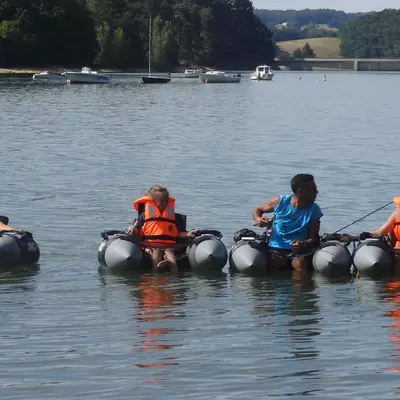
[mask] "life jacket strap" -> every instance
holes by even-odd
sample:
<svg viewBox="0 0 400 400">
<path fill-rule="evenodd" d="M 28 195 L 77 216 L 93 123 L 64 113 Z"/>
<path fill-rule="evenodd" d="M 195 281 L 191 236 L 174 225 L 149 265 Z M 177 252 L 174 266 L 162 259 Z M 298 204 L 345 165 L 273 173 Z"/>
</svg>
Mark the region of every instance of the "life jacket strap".
<svg viewBox="0 0 400 400">
<path fill-rule="evenodd" d="M 141 240 L 145 241 L 150 240 L 170 240 L 176 242 L 178 238 L 174 236 L 166 235 L 144 235 L 146 236 L 141 236 Z"/>
<path fill-rule="evenodd" d="M 151 217 L 149 218 L 144 220 L 144 222 L 158 221 L 167 222 L 174 224 L 175 224 L 175 220 L 169 219 L 170 218 L 160 217 Z"/>
</svg>

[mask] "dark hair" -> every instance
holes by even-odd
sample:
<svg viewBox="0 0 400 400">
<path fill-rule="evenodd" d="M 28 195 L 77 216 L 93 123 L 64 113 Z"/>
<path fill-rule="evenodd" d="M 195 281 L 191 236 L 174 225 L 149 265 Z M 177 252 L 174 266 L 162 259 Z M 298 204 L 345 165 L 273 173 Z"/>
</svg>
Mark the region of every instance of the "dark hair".
<svg viewBox="0 0 400 400">
<path fill-rule="evenodd" d="M 314 180 L 314 176 L 310 174 L 296 174 L 291 180 L 291 187 L 294 194 L 298 189 L 302 188 L 305 183 L 313 182 Z"/>
</svg>

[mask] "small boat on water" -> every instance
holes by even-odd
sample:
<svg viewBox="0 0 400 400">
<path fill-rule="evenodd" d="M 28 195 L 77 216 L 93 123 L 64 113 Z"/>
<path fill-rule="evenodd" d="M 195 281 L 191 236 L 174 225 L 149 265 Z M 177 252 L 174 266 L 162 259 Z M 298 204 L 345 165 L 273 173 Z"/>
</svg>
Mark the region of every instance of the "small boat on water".
<svg viewBox="0 0 400 400">
<path fill-rule="evenodd" d="M 199 78 L 200 74 L 203 71 L 196 69 L 186 69 L 184 72 L 184 78 Z"/>
<path fill-rule="evenodd" d="M 149 41 L 148 60 L 149 62 L 148 67 L 149 71 L 148 76 L 142 76 L 141 79 L 141 83 L 144 84 L 163 84 L 168 83 L 171 81 L 171 77 L 170 73 L 167 73 L 167 77 L 159 76 L 152 76 L 151 73 L 151 53 L 152 27 L 152 21 L 151 16 L 150 14 L 149 21 Z"/>
<path fill-rule="evenodd" d="M 273 78 L 275 74 L 274 73 L 270 66 L 266 65 L 261 65 L 256 68 L 256 69 L 251 75 L 251 80 L 266 81 L 272 81 Z"/>
<path fill-rule="evenodd" d="M 66 71 L 65 74 L 68 83 L 74 84 L 78 83 L 83 84 L 105 84 L 109 83 L 110 79 L 109 77 L 103 74 L 99 74 L 97 71 L 93 71 L 88 67 L 83 67 L 81 71 Z"/>
<path fill-rule="evenodd" d="M 168 83 L 171 81 L 171 77 L 170 73 L 168 73 L 168 77 L 156 76 L 152 75 L 154 76 L 148 75 L 150 76 L 142 76 L 141 79 L 141 83 L 146 84 L 159 84 Z"/>
<path fill-rule="evenodd" d="M 60 73 L 45 71 L 43 71 L 37 74 L 34 74 L 32 79 L 35 81 L 44 82 L 50 82 L 67 83 L 67 81 L 65 73 Z"/>
<path fill-rule="evenodd" d="M 200 79 L 201 79 L 203 83 L 240 83 L 241 79 L 241 74 L 226 74 L 226 73 L 222 71 L 217 70 L 215 71 L 210 71 L 205 73 L 201 73 L 200 75 Z"/>
</svg>

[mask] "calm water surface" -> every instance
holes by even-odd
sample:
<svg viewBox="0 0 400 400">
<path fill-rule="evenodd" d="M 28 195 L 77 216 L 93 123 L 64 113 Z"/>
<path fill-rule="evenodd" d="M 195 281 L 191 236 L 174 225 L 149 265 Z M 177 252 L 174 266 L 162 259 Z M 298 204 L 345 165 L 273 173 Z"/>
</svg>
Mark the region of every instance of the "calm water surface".
<svg viewBox="0 0 400 400">
<path fill-rule="evenodd" d="M 238 85 L 205 85 L 196 80 L 174 79 L 169 85 L 141 86 L 135 76 L 115 76 L 110 86 L 55 86 L 35 84 L 29 79 L 0 79 L 0 147 L 2 202 L 1 214 L 9 215 L 11 224 L 32 231 L 42 250 L 40 269 L 0 273 L 0 395 L 2 399 L 152 399 L 157 398 L 248 399 L 290 396 L 296 399 L 400 399 L 400 283 L 395 281 L 347 280 L 332 282 L 315 274 L 311 279 L 231 277 L 226 270 L 216 276 L 180 275 L 119 277 L 99 274 L 96 255 L 101 230 L 125 228 L 133 217 L 132 201 L 154 183 L 165 183 L 177 200 L 177 210 L 188 215 L 189 228 L 214 228 L 223 231 L 225 244 L 230 248 L 235 230 L 251 226 L 251 209 L 273 195 L 289 192 L 289 180 L 297 172 L 313 172 L 320 192 L 318 202 L 324 210 L 323 231 L 331 232 L 388 202 L 398 191 L 398 99 L 400 74 L 329 73 L 324 83 L 322 73 L 303 73 L 300 81 L 296 73 L 277 73 L 273 82 L 251 82 L 246 74 Z M 348 229 L 349 234 L 375 228 L 385 220 L 391 209 L 387 209 Z"/>
</svg>

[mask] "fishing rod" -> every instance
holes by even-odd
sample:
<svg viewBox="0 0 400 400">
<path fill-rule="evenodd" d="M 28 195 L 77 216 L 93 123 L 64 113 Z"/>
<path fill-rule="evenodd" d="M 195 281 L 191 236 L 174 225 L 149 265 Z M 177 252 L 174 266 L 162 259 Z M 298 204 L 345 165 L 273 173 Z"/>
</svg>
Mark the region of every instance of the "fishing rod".
<svg viewBox="0 0 400 400">
<path fill-rule="evenodd" d="M 334 234 L 336 234 L 349 227 L 361 221 L 371 215 L 385 208 L 393 203 L 393 201 L 390 201 L 390 202 L 378 208 L 362 217 L 349 224 L 338 230 L 333 233 Z"/>
</svg>

